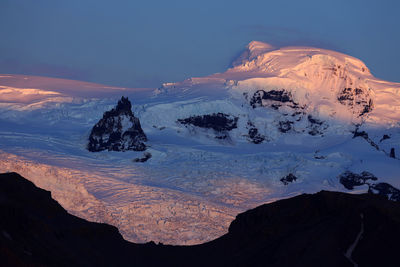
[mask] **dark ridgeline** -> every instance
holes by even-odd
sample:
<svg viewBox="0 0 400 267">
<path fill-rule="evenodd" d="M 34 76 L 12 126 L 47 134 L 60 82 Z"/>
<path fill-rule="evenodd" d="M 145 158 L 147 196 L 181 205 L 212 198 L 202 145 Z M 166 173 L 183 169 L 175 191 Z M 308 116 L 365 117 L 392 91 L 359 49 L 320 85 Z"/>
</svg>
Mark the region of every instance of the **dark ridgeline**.
<svg viewBox="0 0 400 267">
<path fill-rule="evenodd" d="M 89 137 L 88 150 L 92 152 L 97 152 L 105 150 L 112 151 L 124 151 L 128 150 L 143 151 L 146 149 L 146 145 L 143 143 L 147 141 L 147 138 L 141 127 L 139 119 L 135 117 L 131 109 L 132 107 L 131 103 L 127 98 L 123 97 L 118 102 L 117 106 L 111 110 L 104 113 L 103 118 L 93 127 Z"/>
<path fill-rule="evenodd" d="M 32 183 L 15 173 L 0 174 L 0 258 L 2 266 L 189 266 L 354 266 L 351 260 L 361 266 L 398 266 L 398 253 L 400 233 L 400 204 L 372 194 L 355 195 L 343 193 L 323 191 L 312 195 L 306 194 L 264 205 L 240 214 L 231 224 L 227 234 L 213 241 L 201 245 L 191 246 L 175 246 L 157 245 L 152 242 L 145 244 L 135 244 L 125 241 L 115 227 L 104 224 L 89 222 L 68 214 L 51 196 L 50 192 L 38 188 Z M 355 243 L 353 251 L 348 249 Z M 356 238 L 361 234 L 361 240 Z"/>
</svg>

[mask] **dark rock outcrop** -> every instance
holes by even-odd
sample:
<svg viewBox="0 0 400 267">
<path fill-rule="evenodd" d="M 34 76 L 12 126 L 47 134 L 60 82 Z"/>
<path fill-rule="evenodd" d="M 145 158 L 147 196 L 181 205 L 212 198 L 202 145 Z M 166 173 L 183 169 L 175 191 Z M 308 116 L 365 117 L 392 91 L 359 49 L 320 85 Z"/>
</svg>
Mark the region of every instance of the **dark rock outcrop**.
<svg viewBox="0 0 400 267">
<path fill-rule="evenodd" d="M 387 183 L 381 182 L 383 183 L 374 183 L 371 181 L 376 181 L 379 179 L 371 173 L 364 171 L 360 174 L 358 174 L 348 171 L 347 171 L 339 176 L 340 183 L 348 190 L 353 190 L 355 186 L 368 185 L 368 193 L 380 195 L 391 201 L 400 201 L 400 190 Z"/>
<path fill-rule="evenodd" d="M 313 136 L 319 135 L 323 135 L 325 129 L 326 130 L 328 127 L 329 126 L 325 124 L 325 122 L 320 120 L 316 118 L 311 115 L 308 115 L 307 118 L 309 124 L 308 127 L 309 129 L 308 134 L 309 134 Z"/>
<path fill-rule="evenodd" d="M 308 115 L 308 116 L 307 118 L 309 122 L 313 125 L 317 125 L 321 126 L 323 123 L 323 121 L 321 121 L 313 117 L 312 115 Z"/>
<path fill-rule="evenodd" d="M 364 139 L 368 140 L 369 138 L 368 134 L 364 131 L 359 131 L 357 128 L 353 133 L 353 138 L 360 137 L 364 138 Z"/>
<path fill-rule="evenodd" d="M 299 107 L 298 103 L 294 102 L 291 92 L 285 91 L 287 90 L 281 89 L 283 90 L 273 90 L 267 91 L 261 90 L 257 90 L 251 98 L 249 103 L 253 108 L 260 107 L 270 106 L 275 109 L 278 109 L 283 103 L 287 103 L 288 104 L 293 108 L 297 108 Z M 262 103 L 266 101 L 270 103 L 268 104 Z"/>
<path fill-rule="evenodd" d="M 381 149 L 369 136 L 367 132 L 363 131 L 359 131 L 358 126 L 353 133 L 353 138 L 360 137 L 364 139 L 373 147 L 377 150 L 380 151 L 384 151 L 386 155 L 392 158 L 396 158 L 395 152 L 395 148 L 391 148 L 389 153 Z M 379 142 L 381 142 L 387 139 L 391 139 L 389 138 L 391 137 L 385 134 L 381 139 Z"/>
<path fill-rule="evenodd" d="M 386 197 L 388 200 L 395 201 L 400 201 L 400 190 L 387 183 L 376 183 L 378 184 L 374 184 L 370 185 L 368 192 L 374 194 L 382 195 Z"/>
<path fill-rule="evenodd" d="M 338 101 L 343 105 L 347 106 L 352 110 L 354 114 L 358 115 L 360 117 L 369 112 L 372 111 L 373 107 L 373 101 L 369 94 L 368 90 L 359 88 L 345 88 L 339 92 L 337 96 Z"/>
<path fill-rule="evenodd" d="M 293 182 L 297 180 L 297 177 L 291 173 L 288 174 L 288 175 L 280 179 L 280 180 L 284 185 L 288 185 L 288 184 Z"/>
<path fill-rule="evenodd" d="M 395 149 L 393 148 L 391 148 L 389 156 L 392 158 L 396 158 L 395 151 Z"/>
<path fill-rule="evenodd" d="M 354 266 L 353 262 L 361 266 L 398 266 L 398 241 L 400 237 L 400 206 L 397 202 L 389 201 L 379 195 L 368 194 L 358 195 L 324 191 L 311 195 L 307 194 L 263 205 L 238 215 L 230 225 L 228 233 L 213 241 L 195 246 L 168 246 L 152 242 L 145 244 L 135 244 L 124 241 L 115 227 L 104 224 L 89 222 L 69 214 L 55 201 L 51 197 L 50 192 L 37 188 L 30 182 L 15 173 L 0 174 L 0 251 L 1 265 L 8 266 L 328 266 Z M 373 190 L 385 190 L 397 195 L 390 186 L 380 185 Z M 362 229 L 362 239 L 355 241 Z M 354 243 L 355 246 L 351 253 L 347 253 Z"/>
<path fill-rule="evenodd" d="M 146 152 L 142 155 L 144 156 L 140 158 L 137 158 L 133 159 L 133 162 L 140 162 L 142 163 L 148 161 L 152 156 L 152 154 L 148 152 Z"/>
<path fill-rule="evenodd" d="M 105 150 L 114 151 L 124 151 L 129 150 L 142 151 L 146 149 L 145 141 L 147 141 L 147 138 L 141 127 L 139 119 L 135 117 L 131 109 L 131 104 L 128 98 L 123 97 L 118 102 L 117 106 L 110 111 L 105 112 L 102 119 L 93 127 L 89 137 L 88 150 L 92 152 L 96 152 Z"/>
<path fill-rule="evenodd" d="M 265 140 L 265 136 L 261 135 L 258 131 L 258 129 L 254 127 L 255 128 L 250 128 L 248 131 L 248 135 L 251 142 L 255 144 L 259 144 L 263 142 Z"/>
<path fill-rule="evenodd" d="M 281 107 L 286 107 L 285 112 L 281 115 L 285 116 L 289 116 L 289 113 L 292 119 L 287 120 L 281 120 L 277 122 L 277 126 L 278 130 L 282 133 L 286 133 L 290 131 L 296 132 L 296 122 L 302 121 L 304 117 L 306 105 L 301 106 L 296 102 L 294 100 L 291 92 L 284 89 L 279 90 L 273 90 L 267 91 L 261 90 L 257 90 L 250 99 L 248 93 L 245 93 L 244 95 L 246 99 L 253 108 L 262 107 L 269 107 L 273 109 L 277 110 Z M 312 115 L 307 115 L 308 124 L 307 128 L 308 134 L 314 136 L 319 135 L 323 135 L 325 131 L 329 126 L 326 122 L 313 117 Z M 288 107 L 292 109 L 292 111 L 288 112 Z"/>
<path fill-rule="evenodd" d="M 281 133 L 285 133 L 289 132 L 292 128 L 292 126 L 293 122 L 291 121 L 279 121 L 278 129 Z"/>
<path fill-rule="evenodd" d="M 248 141 L 249 141 L 255 144 L 259 144 L 265 141 L 266 137 L 264 135 L 260 134 L 258 130 L 253 123 L 254 122 L 249 121 L 247 122 L 248 136 Z"/>
<path fill-rule="evenodd" d="M 372 174 L 368 172 L 364 171 L 360 174 L 358 174 L 348 171 L 346 171 L 346 172 L 340 175 L 339 178 L 340 183 L 343 184 L 344 187 L 349 190 L 353 190 L 355 185 L 356 186 L 360 186 L 365 184 L 369 184 L 367 180 L 375 181 L 379 178 L 376 177 Z"/>
<path fill-rule="evenodd" d="M 354 132 L 352 133 L 354 133 L 353 138 L 360 137 L 361 137 L 366 140 L 369 144 L 377 150 L 380 150 L 379 146 L 370 138 L 369 137 L 368 133 L 367 133 L 364 131 L 359 131 L 359 130 L 357 127 Z"/>
<path fill-rule="evenodd" d="M 233 129 L 237 128 L 238 117 L 222 113 L 212 113 L 214 114 L 209 114 L 196 116 L 192 116 L 188 118 L 182 119 L 178 119 L 178 122 L 185 125 L 192 125 L 197 127 L 204 128 L 212 129 L 217 132 L 223 132 L 230 131 Z"/>
<path fill-rule="evenodd" d="M 386 134 L 384 134 L 382 138 L 381 137 L 380 142 L 384 141 L 385 140 L 390 139 L 390 136 Z"/>
</svg>

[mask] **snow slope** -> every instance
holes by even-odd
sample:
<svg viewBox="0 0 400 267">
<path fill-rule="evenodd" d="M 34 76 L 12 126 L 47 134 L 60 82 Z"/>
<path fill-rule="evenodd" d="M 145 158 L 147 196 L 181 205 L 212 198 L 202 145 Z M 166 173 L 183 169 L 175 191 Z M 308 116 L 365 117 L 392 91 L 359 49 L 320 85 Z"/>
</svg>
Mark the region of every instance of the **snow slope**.
<svg viewBox="0 0 400 267">
<path fill-rule="evenodd" d="M 328 50 L 306 47 L 289 47 L 277 49 L 265 43 L 251 42 L 243 53 L 226 72 L 175 83 L 166 83 L 157 89 L 139 89 L 119 88 L 66 80 L 18 75 L 0 75 L 0 171 L 17 171 L 40 187 L 51 190 L 54 197 L 70 212 L 90 220 L 103 221 L 118 226 L 125 238 L 137 242 L 153 241 L 174 244 L 193 244 L 208 241 L 225 233 L 230 222 L 237 213 L 264 203 L 306 192 L 311 193 L 323 190 L 362 192 L 369 190 L 367 183 L 348 191 L 340 182 L 338 177 L 347 171 L 358 174 L 364 171 L 370 172 L 378 178 L 377 182 L 385 182 L 400 189 L 400 84 L 383 81 L 373 77 L 363 62 L 350 56 Z M 143 152 L 89 152 L 86 148 L 91 129 L 104 113 L 114 107 L 122 95 L 129 97 L 134 115 L 138 118 L 148 139 L 146 151 L 153 156 L 143 163 L 133 161 L 143 156 Z M 393 148 L 396 153 L 395 158 L 389 156 Z"/>
</svg>

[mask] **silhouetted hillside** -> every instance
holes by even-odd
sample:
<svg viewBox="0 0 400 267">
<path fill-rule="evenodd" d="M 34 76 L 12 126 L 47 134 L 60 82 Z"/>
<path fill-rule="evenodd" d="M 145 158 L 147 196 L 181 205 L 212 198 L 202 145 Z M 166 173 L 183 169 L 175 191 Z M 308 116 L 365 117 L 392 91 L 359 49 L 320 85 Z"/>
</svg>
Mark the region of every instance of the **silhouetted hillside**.
<svg viewBox="0 0 400 267">
<path fill-rule="evenodd" d="M 117 228 L 104 224 L 88 222 L 69 214 L 52 198 L 49 192 L 38 188 L 16 173 L 0 174 L 0 251 L 1 265 L 8 266 L 187 266 L 354 266 L 354 262 L 360 266 L 398 266 L 398 241 L 400 237 L 400 204 L 375 195 L 356 195 L 324 191 L 311 195 L 306 194 L 264 205 L 238 215 L 229 228 L 229 233 L 213 241 L 198 246 L 165 246 L 152 243 L 144 244 L 135 244 L 125 241 L 118 232 Z"/>
</svg>

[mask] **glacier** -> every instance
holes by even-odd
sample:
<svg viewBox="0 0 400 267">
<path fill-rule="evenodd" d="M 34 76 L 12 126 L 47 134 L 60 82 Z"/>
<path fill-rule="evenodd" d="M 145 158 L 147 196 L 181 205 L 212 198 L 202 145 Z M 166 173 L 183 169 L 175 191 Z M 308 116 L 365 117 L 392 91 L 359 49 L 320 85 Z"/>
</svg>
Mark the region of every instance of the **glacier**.
<svg viewBox="0 0 400 267">
<path fill-rule="evenodd" d="M 84 82 L 35 76 L 7 74 L 0 75 L 0 172 L 16 171 L 42 188 L 51 191 L 53 197 L 70 213 L 92 221 L 108 223 L 117 226 L 126 239 L 135 242 L 155 241 L 170 244 L 198 244 L 214 239 L 227 232 L 229 224 L 239 212 L 279 199 L 326 190 L 359 193 L 368 191 L 368 185 L 355 186 L 353 190 L 346 189 L 340 182 L 339 176 L 346 172 L 370 172 L 378 178 L 377 182 L 389 184 L 400 189 L 400 84 L 381 80 L 374 77 L 362 61 L 339 52 L 309 47 L 293 47 L 275 48 L 268 44 L 254 41 L 249 44 L 244 52 L 226 72 L 164 84 L 158 88 L 119 88 Z M 138 117 L 148 140 L 146 151 L 116 151 L 89 152 L 86 148 L 90 131 L 106 111 L 113 108 L 122 95 L 130 98 L 134 115 Z M 221 123 L 222 117 L 231 122 L 230 127 L 213 127 L 213 123 Z M 149 152 L 152 157 L 145 162 L 134 162 Z M 290 175 L 297 178 L 285 183 L 281 179 Z M 398 156 L 390 157 L 392 148 Z"/>
</svg>

